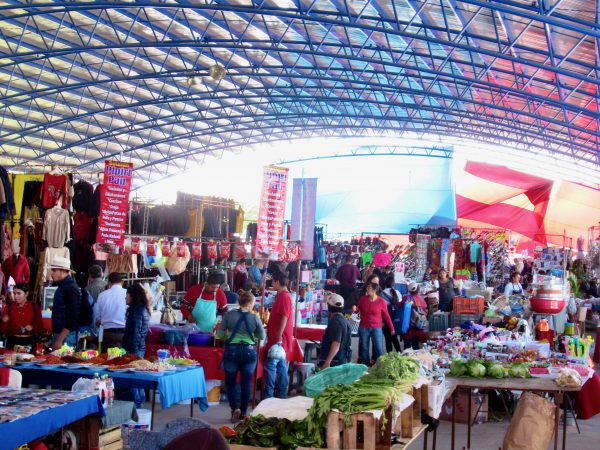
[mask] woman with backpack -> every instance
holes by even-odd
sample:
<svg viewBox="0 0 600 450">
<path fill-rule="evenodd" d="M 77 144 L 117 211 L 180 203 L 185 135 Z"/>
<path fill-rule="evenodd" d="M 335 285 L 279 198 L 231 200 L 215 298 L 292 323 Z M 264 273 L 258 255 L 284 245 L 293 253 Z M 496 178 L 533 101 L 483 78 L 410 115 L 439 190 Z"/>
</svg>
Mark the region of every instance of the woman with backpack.
<svg viewBox="0 0 600 450">
<path fill-rule="evenodd" d="M 404 298 L 403 302 L 411 302 L 411 312 L 410 325 L 408 331 L 401 337 L 404 341 L 405 349 L 410 346 L 415 350 L 419 350 L 419 344 L 427 341 L 427 337 L 425 331 L 427 324 L 427 305 L 423 298 L 418 293 L 419 288 L 417 283 L 412 282 L 408 287 L 409 294 Z"/>
<path fill-rule="evenodd" d="M 392 320 L 395 315 L 395 311 L 399 308 L 402 297 L 399 291 L 395 290 L 395 279 L 393 275 L 389 275 L 384 282 L 384 289 L 381 296 L 386 302 L 388 306 L 388 312 Z M 395 334 L 392 335 L 390 330 L 384 322 L 383 328 L 383 332 L 385 340 L 386 352 L 391 352 L 393 348 L 397 353 L 401 351 L 399 336 Z"/>
<path fill-rule="evenodd" d="M 34 335 L 42 332 L 43 327 L 41 311 L 38 305 L 33 302 L 28 300 L 30 289 L 28 285 L 24 283 L 17 283 L 13 289 L 13 300 L 6 308 L 2 316 L 2 324 L 1 329 L 7 336 L 6 348 L 12 348 L 16 345 L 30 346 L 34 345 L 35 341 Z"/>
</svg>

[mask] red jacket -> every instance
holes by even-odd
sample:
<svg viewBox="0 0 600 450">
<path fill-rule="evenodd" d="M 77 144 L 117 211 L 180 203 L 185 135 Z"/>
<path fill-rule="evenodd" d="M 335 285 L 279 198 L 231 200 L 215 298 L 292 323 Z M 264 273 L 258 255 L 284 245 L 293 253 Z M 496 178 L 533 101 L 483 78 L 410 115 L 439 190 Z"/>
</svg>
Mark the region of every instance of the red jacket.
<svg viewBox="0 0 600 450">
<path fill-rule="evenodd" d="M 16 283 L 29 283 L 30 277 L 30 271 L 29 264 L 27 260 L 24 256 L 20 255 L 15 263 L 14 257 L 10 257 L 5 260 L 2 264 L 2 270 L 6 277 L 12 276 Z"/>
<path fill-rule="evenodd" d="M 358 308 L 360 315 L 360 328 L 382 328 L 384 320 L 390 330 L 394 330 L 393 323 L 389 315 L 386 301 L 379 296 L 375 301 L 371 301 L 371 296 L 364 295 L 359 299 Z"/>
<path fill-rule="evenodd" d="M 14 302 L 6 307 L 6 309 L 3 313 L 3 315 L 8 315 L 9 321 L 5 323 L 3 322 L 0 328 L 4 332 L 10 336 L 21 335 L 31 335 L 35 333 L 40 333 L 43 329 L 43 325 L 41 313 L 39 306 L 28 300 L 21 308 Z M 32 326 L 32 331 L 21 332 L 21 327 L 24 327 L 28 325 Z"/>
</svg>

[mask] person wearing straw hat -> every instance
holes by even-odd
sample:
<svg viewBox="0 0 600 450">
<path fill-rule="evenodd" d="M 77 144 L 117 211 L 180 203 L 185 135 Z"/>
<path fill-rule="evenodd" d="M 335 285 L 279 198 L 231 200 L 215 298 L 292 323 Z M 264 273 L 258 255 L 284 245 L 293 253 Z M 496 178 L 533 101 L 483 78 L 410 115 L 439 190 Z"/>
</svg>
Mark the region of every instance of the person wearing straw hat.
<svg viewBox="0 0 600 450">
<path fill-rule="evenodd" d="M 52 348 L 58 350 L 64 343 L 75 348 L 77 343 L 77 337 L 79 326 L 79 317 L 81 298 L 81 291 L 71 275 L 71 264 L 69 259 L 64 257 L 55 256 L 50 265 L 50 272 L 53 283 L 57 288 L 54 295 L 51 320 L 53 337 Z"/>
</svg>

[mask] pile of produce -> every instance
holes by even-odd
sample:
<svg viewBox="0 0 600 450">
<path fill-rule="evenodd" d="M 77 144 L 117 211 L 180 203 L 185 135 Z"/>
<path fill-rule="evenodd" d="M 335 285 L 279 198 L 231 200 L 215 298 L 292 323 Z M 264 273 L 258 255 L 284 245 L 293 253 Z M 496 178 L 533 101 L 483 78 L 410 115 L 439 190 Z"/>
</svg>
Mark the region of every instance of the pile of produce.
<svg viewBox="0 0 600 450">
<path fill-rule="evenodd" d="M 412 383 L 418 376 L 420 371 L 420 364 L 409 357 L 403 356 L 396 353 L 389 353 L 380 357 L 364 376 L 354 383 L 347 385 L 337 385 L 329 386 L 316 397 L 308 414 L 308 430 L 315 439 L 318 447 L 324 445 L 323 432 L 327 425 L 327 419 L 330 412 L 335 409 L 345 414 L 346 426 L 349 424 L 351 414 L 365 411 L 392 408 L 400 401 L 402 394 L 411 391 Z M 385 427 L 385 416 L 383 416 L 382 427 Z"/>
<path fill-rule="evenodd" d="M 449 375 L 453 377 L 495 378 L 499 379 L 507 377 L 524 378 L 530 378 L 529 366 L 525 363 L 518 363 L 504 364 L 499 362 L 477 359 L 466 360 L 458 359 L 452 361 Z"/>
<path fill-rule="evenodd" d="M 255 446 L 260 447 L 275 447 L 279 450 L 294 450 L 299 446 L 312 447 L 316 445 L 316 439 L 308 432 L 308 424 L 306 420 L 296 421 L 290 421 L 286 419 L 272 418 L 266 418 L 261 415 L 249 417 L 238 425 L 234 430 L 228 427 L 223 427 L 219 430 L 227 439 L 232 444 L 238 444 Z"/>
</svg>

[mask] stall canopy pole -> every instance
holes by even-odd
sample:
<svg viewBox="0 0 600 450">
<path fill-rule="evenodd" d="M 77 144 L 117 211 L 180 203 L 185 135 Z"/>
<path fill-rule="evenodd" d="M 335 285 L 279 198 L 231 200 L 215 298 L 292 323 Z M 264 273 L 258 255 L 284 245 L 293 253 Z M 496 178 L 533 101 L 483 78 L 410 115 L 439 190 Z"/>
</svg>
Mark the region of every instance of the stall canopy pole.
<svg viewBox="0 0 600 450">
<path fill-rule="evenodd" d="M 296 295 L 295 297 L 294 318 L 294 324 L 293 335 L 295 339 L 296 337 L 297 319 L 298 308 L 299 290 L 300 279 L 301 267 L 301 260 L 299 260 L 298 263 L 297 271 L 296 276 L 296 282 L 295 291 Z"/>
</svg>

